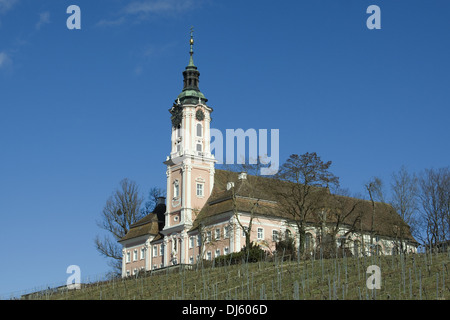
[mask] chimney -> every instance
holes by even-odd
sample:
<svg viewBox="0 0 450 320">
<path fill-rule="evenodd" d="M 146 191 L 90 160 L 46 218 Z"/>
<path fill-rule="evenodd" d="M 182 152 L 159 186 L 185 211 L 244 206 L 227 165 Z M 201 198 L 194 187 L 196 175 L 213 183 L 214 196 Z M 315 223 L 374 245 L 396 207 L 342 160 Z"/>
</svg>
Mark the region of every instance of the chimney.
<svg viewBox="0 0 450 320">
<path fill-rule="evenodd" d="M 157 206 L 161 204 L 165 204 L 165 197 L 158 197 L 156 205 L 157 205 Z"/>
<path fill-rule="evenodd" d="M 234 187 L 234 182 L 228 182 L 227 185 L 227 191 Z"/>
<path fill-rule="evenodd" d="M 246 180 L 247 178 L 247 173 L 245 172 L 241 172 L 238 177 L 239 180 Z"/>
</svg>

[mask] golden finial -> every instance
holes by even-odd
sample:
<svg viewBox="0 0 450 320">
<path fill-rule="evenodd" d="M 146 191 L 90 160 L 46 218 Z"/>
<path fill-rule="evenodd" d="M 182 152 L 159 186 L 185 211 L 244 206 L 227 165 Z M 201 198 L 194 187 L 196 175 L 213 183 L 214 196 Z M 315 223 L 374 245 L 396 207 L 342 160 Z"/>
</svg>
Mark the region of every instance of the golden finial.
<svg viewBox="0 0 450 320">
<path fill-rule="evenodd" d="M 192 46 L 194 43 L 193 35 L 194 29 L 194 28 L 195 27 L 191 26 L 190 31 L 190 45 Z"/>
</svg>

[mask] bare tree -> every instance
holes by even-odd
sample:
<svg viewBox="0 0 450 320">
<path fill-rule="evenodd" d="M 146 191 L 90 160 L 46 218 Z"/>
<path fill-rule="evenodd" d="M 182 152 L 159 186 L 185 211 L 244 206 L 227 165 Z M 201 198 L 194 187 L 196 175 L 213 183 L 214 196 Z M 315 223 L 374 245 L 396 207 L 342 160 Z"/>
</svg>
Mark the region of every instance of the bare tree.
<svg viewBox="0 0 450 320">
<path fill-rule="evenodd" d="M 330 209 L 323 212 L 327 214 L 322 214 L 321 218 L 325 220 L 323 224 L 328 226 L 327 231 L 329 240 L 326 244 L 329 253 L 334 256 L 336 248 L 337 236 L 341 230 L 346 230 L 342 235 L 340 246 L 341 246 L 341 250 L 345 250 L 346 246 L 346 239 L 348 235 L 356 231 L 362 219 L 364 213 L 361 208 L 362 200 L 355 198 L 351 198 L 349 190 L 338 190 L 337 192 L 330 195 L 329 197 L 330 201 L 328 207 Z"/>
<path fill-rule="evenodd" d="M 399 171 L 392 174 L 391 191 L 392 196 L 391 197 L 390 203 L 400 216 L 410 228 L 404 225 L 399 227 L 396 233 L 397 239 L 403 239 L 405 234 L 408 232 L 408 229 L 415 238 L 420 238 L 420 233 L 418 229 L 418 221 L 416 216 L 418 195 L 418 179 L 415 174 L 410 174 L 407 170 L 405 166 L 402 166 Z M 401 251 L 406 251 L 403 247 L 403 241 L 400 240 L 398 246 Z"/>
<path fill-rule="evenodd" d="M 243 232 L 245 236 L 245 244 L 244 251 L 248 251 L 251 246 L 251 236 L 253 224 L 253 221 L 255 217 L 255 210 L 258 206 L 260 198 L 251 198 L 252 204 L 249 213 L 249 221 L 247 225 L 244 225 L 241 220 L 241 216 L 238 209 L 237 203 L 237 199 L 238 195 L 236 194 L 236 190 L 234 186 L 231 188 L 232 194 L 233 215 L 235 220 Z"/>
<path fill-rule="evenodd" d="M 261 196 L 258 192 L 258 186 L 251 186 L 247 178 L 236 181 L 237 186 L 233 183 L 230 188 L 232 204 L 232 210 L 235 223 L 230 223 L 230 228 L 233 230 L 242 230 L 245 237 L 245 244 L 244 251 L 248 251 L 251 246 L 251 237 L 253 226 L 253 222 L 256 217 L 255 212 L 259 205 L 260 197 Z M 229 165 L 227 168 L 231 171 L 241 174 L 252 174 L 255 176 L 259 176 L 261 171 L 261 162 L 256 159 L 255 164 L 245 163 L 234 165 Z M 246 189 L 246 195 L 245 200 L 251 202 L 251 206 L 248 212 L 249 218 L 248 223 L 244 223 L 241 217 L 243 216 L 238 207 L 238 203 L 241 197 L 240 193 L 241 189 Z M 232 175 L 230 172 L 230 178 Z"/>
<path fill-rule="evenodd" d="M 140 208 L 143 200 L 139 193 L 138 187 L 135 182 L 124 178 L 120 183 L 120 188 L 115 191 L 108 199 L 103 209 L 101 217 L 101 221 L 97 221 L 97 225 L 109 233 L 102 240 L 98 235 L 95 239 L 95 244 L 98 251 L 104 256 L 110 259 L 109 263 L 116 271 L 120 272 L 122 265 L 122 250 L 121 245 L 116 242 L 124 237 L 129 230 L 131 225 L 139 220 L 144 216 Z"/>
<path fill-rule="evenodd" d="M 370 202 L 371 202 L 372 206 L 371 224 L 370 231 L 370 246 L 372 251 L 373 249 L 373 241 L 375 233 L 374 228 L 374 223 L 376 212 L 376 208 L 375 203 L 376 201 L 383 202 L 384 202 L 383 189 L 383 183 L 381 179 L 377 177 L 373 177 L 369 182 L 365 184 L 365 187 L 368 193 Z M 363 243 L 363 249 L 364 247 L 364 241 Z"/>
<path fill-rule="evenodd" d="M 156 206 L 160 197 L 166 197 L 166 192 L 163 188 L 153 187 L 149 190 L 148 195 L 148 199 L 144 204 L 144 206 L 142 210 L 142 214 L 145 216 L 152 212 Z"/>
<path fill-rule="evenodd" d="M 435 169 L 426 169 L 422 174 L 419 180 L 420 188 L 419 196 L 421 208 L 421 217 L 425 230 L 427 245 L 434 247 L 442 242 L 449 240 L 450 234 L 450 171 L 449 166 L 445 168 Z"/>
<path fill-rule="evenodd" d="M 339 184 L 339 179 L 330 172 L 331 161 L 323 162 L 316 153 L 306 153 L 300 156 L 296 154 L 291 155 L 281 167 L 276 177 L 281 181 L 275 185 L 275 192 L 280 204 L 281 210 L 293 220 L 297 228 L 299 239 L 299 245 L 298 249 L 301 256 L 305 253 L 306 228 L 309 221 L 317 221 L 317 214 L 325 208 L 326 204 L 324 201 L 329 193 L 329 187 L 337 187 Z"/>
</svg>

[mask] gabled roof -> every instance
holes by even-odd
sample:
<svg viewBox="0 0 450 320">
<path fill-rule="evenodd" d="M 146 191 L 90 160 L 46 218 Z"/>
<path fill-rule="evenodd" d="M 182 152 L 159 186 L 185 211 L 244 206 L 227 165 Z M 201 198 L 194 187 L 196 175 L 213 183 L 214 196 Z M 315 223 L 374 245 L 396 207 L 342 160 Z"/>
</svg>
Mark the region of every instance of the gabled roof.
<svg viewBox="0 0 450 320">
<path fill-rule="evenodd" d="M 118 241 L 120 242 L 139 237 L 145 235 L 151 235 L 155 236 L 159 234 L 160 229 L 162 221 L 158 221 L 158 216 L 160 217 L 164 215 L 166 208 L 165 204 L 160 204 L 155 207 L 152 213 L 149 214 L 130 226 L 130 230 L 127 233 L 123 238 Z"/>
</svg>

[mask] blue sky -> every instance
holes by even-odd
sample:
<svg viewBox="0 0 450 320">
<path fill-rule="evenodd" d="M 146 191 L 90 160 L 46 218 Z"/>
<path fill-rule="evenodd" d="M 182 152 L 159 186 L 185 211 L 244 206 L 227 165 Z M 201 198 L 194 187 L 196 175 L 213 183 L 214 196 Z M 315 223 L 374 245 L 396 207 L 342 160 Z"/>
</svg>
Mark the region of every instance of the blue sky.
<svg viewBox="0 0 450 320">
<path fill-rule="evenodd" d="M 96 223 L 107 199 L 125 176 L 137 182 L 143 194 L 153 186 L 165 187 L 165 168 L 163 163 L 170 150 L 170 107 L 182 88 L 182 72 L 188 62 L 189 26 L 195 26 L 195 62 L 201 72 L 200 87 L 214 109 L 212 127 L 219 129 L 280 129 L 280 161 L 294 153 L 317 152 L 324 160 L 333 162 L 332 171 L 352 193 L 364 193 L 363 184 L 373 176 L 380 176 L 388 184 L 391 173 L 404 165 L 411 171 L 448 166 L 450 157 L 449 139 L 450 65 L 450 2 L 445 0 L 420 1 L 342 0 L 275 1 L 147 0 L 70 0 L 0 0 L 0 241 L 2 249 L 0 268 L 0 295 L 41 286 L 64 283 L 67 278 L 66 269 L 71 264 L 80 265 L 82 279 L 109 271 L 106 260 L 97 253 L 93 240 L 100 231 Z M 81 30 L 68 30 L 66 9 L 71 3 L 81 7 Z M 366 8 L 373 3 L 381 8 L 381 30 L 368 30 Z"/>
</svg>

